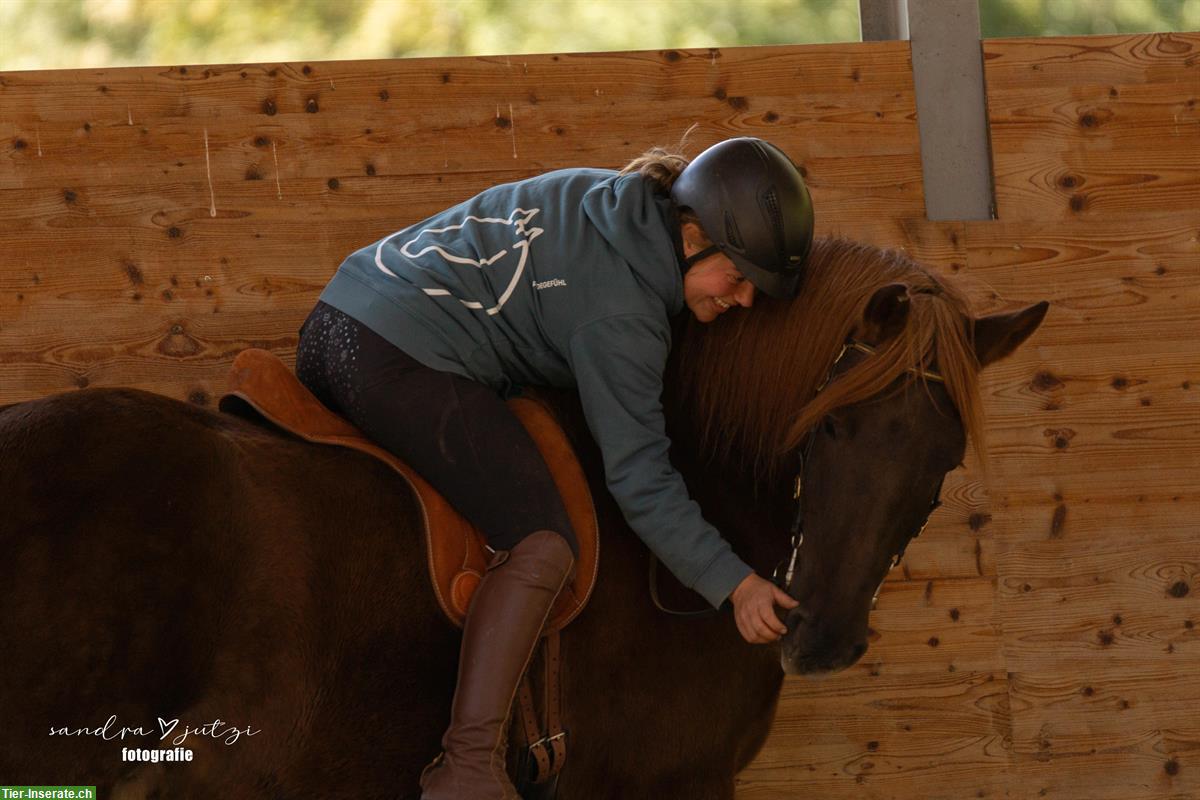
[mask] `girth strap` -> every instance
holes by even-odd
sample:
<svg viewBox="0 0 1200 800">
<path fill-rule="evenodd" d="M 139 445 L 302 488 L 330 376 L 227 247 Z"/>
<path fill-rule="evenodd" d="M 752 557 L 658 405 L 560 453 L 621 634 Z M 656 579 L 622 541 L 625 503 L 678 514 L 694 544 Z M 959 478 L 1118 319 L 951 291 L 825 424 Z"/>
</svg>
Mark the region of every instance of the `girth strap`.
<svg viewBox="0 0 1200 800">
<path fill-rule="evenodd" d="M 519 693 L 520 709 L 527 747 L 526 755 L 529 766 L 522 778 L 532 784 L 537 785 L 545 783 L 558 775 L 566 759 L 566 733 L 562 728 L 561 712 L 560 649 L 560 634 L 556 631 L 544 637 L 543 661 L 544 665 L 544 704 L 545 726 L 540 725 L 534 706 L 532 684 L 529 670 L 522 678 Z"/>
</svg>

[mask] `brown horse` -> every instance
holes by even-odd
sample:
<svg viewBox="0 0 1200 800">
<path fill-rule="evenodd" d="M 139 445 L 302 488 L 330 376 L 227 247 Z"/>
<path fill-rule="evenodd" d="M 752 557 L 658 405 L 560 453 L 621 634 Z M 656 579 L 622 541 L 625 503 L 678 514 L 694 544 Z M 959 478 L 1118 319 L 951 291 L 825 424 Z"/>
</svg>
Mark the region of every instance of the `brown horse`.
<svg viewBox="0 0 1200 800">
<path fill-rule="evenodd" d="M 92 389 L 10 406 L 0 412 L 0 562 L 6 567 L 0 598 L 0 777 L 26 784 L 95 784 L 104 798 L 417 798 L 417 774 L 439 749 L 454 683 L 459 632 L 442 617 L 428 585 L 417 505 L 403 482 L 385 467 L 356 452 L 304 443 L 243 420 L 136 390 Z M 603 489 L 602 466 L 572 395 L 549 394 L 590 476 L 603 538 L 600 580 L 589 607 L 563 634 L 565 710 L 572 748 L 558 788 L 562 799 L 733 798 L 735 774 L 753 759 L 769 732 L 784 674 L 832 672 L 850 665 L 864 653 L 871 597 L 891 562 L 926 520 L 944 474 L 962 461 L 968 434 L 982 451 L 978 371 L 1016 348 L 1041 323 L 1045 302 L 1014 314 L 972 319 L 956 291 L 905 258 L 837 240 L 817 243 L 804 290 L 793 302 L 760 301 L 752 312 L 678 329 L 664 402 L 676 462 L 707 516 L 763 576 L 792 559 L 788 531 L 797 512 L 794 475 L 802 472 L 804 536 L 787 589 L 799 600 L 780 646 L 751 646 L 741 639 L 729 612 L 682 618 L 657 611 L 647 591 L 648 554 Z M 123 760 L 123 750 L 191 751 L 190 762 L 157 764 Z M 837 358 L 848 336 L 872 346 Z"/>
</svg>

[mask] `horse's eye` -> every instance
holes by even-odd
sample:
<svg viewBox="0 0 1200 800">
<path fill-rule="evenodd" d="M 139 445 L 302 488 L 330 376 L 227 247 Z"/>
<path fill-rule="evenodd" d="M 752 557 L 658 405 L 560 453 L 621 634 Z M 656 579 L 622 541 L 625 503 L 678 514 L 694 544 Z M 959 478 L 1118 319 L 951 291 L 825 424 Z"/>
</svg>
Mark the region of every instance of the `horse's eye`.
<svg viewBox="0 0 1200 800">
<path fill-rule="evenodd" d="M 825 434 L 832 438 L 837 438 L 837 427 L 832 418 L 826 417 L 823 423 L 823 429 Z"/>
</svg>

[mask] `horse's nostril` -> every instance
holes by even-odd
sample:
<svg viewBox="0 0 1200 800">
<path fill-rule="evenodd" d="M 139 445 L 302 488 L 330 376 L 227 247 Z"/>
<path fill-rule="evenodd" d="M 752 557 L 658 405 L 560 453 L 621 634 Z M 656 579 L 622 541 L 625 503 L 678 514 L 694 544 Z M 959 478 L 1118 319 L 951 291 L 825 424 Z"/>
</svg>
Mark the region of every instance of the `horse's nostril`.
<svg viewBox="0 0 1200 800">
<path fill-rule="evenodd" d="M 808 619 L 805 613 L 800 608 L 796 608 L 789 611 L 786 618 L 785 623 L 790 630 L 807 623 Z"/>
</svg>

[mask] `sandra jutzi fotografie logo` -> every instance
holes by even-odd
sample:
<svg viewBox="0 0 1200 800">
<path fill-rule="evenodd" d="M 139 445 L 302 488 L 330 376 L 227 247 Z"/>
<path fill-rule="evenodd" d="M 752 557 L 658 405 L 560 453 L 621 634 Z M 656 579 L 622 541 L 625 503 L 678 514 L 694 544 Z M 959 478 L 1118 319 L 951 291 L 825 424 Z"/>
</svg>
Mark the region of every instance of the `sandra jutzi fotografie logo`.
<svg viewBox="0 0 1200 800">
<path fill-rule="evenodd" d="M 183 723 L 177 718 L 169 720 L 157 717 L 157 725 L 141 725 L 133 726 L 121 724 L 114 713 L 100 727 L 51 726 L 49 732 L 50 737 L 94 737 L 120 743 L 119 760 L 127 762 L 168 763 L 173 762 L 191 762 L 197 757 L 192 748 L 183 746 L 198 741 L 213 741 L 229 748 L 245 738 L 254 736 L 262 732 L 249 725 L 238 727 L 219 718 L 200 725 Z M 0 795 L 0 800 L 18 800 L 17 795 L 10 797 Z M 37 797 L 74 797 L 71 795 L 40 795 Z"/>
</svg>

